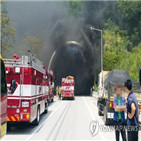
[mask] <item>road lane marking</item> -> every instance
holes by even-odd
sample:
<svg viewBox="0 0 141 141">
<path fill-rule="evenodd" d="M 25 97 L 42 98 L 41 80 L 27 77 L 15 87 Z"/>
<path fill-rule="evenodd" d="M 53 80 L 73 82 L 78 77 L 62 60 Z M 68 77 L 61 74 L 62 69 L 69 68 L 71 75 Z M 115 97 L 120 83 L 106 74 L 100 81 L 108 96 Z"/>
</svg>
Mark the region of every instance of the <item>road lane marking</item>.
<svg viewBox="0 0 141 141">
<path fill-rule="evenodd" d="M 63 102 L 63 103 L 59 105 L 60 106 L 56 108 L 54 112 L 52 112 L 44 122 L 40 125 L 39 124 L 39 128 L 38 126 L 36 130 L 34 130 L 34 132 L 24 141 L 29 141 L 35 134 L 36 133 L 37 133 L 39 129 L 43 126 L 48 119 L 60 108 L 65 102 Z"/>
<path fill-rule="evenodd" d="M 93 120 L 96 120 L 93 115 L 86 101 L 84 97 L 82 96 L 85 103 L 90 113 Z M 103 134 L 99 131 L 99 133 L 103 141 L 107 141 L 106 140 Z"/>
<path fill-rule="evenodd" d="M 57 128 L 56 127 L 57 130 L 55 135 L 54 136 L 53 141 L 56 140 L 57 137 L 62 127 L 64 121 L 67 115 L 67 113 L 68 113 L 72 102 L 69 102 L 65 109 L 64 108 L 63 113 L 59 114 L 61 115 L 57 123 L 58 124 L 55 124 Z M 51 133 L 53 133 L 52 131 Z M 59 126 L 59 127 L 58 128 L 58 126 Z M 49 139 L 49 138 L 48 137 L 48 139 Z"/>
</svg>

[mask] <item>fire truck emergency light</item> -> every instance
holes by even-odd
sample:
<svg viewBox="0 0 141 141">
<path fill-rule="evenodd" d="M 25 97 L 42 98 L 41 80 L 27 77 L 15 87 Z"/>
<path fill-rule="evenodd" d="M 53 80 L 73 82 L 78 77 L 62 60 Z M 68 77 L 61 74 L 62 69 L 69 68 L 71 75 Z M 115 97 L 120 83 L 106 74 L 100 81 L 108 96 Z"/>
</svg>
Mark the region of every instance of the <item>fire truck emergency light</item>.
<svg viewBox="0 0 141 141">
<path fill-rule="evenodd" d="M 7 74 L 11 71 L 9 67 L 7 68 L 6 69 L 6 74 Z"/>
<path fill-rule="evenodd" d="M 24 74 L 27 75 L 28 75 L 28 70 L 29 72 L 28 68 L 24 68 Z"/>
<path fill-rule="evenodd" d="M 10 71 L 10 68 L 9 67 L 5 70 Z"/>
<path fill-rule="evenodd" d="M 46 83 L 44 82 L 46 81 L 43 81 L 43 85 L 44 87 Z"/>
</svg>

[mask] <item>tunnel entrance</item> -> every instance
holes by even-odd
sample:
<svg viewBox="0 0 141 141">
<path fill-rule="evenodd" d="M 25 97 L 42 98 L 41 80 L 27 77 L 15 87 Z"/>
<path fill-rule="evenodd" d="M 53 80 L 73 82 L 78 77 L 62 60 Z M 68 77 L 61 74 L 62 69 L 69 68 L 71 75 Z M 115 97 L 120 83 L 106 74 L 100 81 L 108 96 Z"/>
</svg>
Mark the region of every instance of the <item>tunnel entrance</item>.
<svg viewBox="0 0 141 141">
<path fill-rule="evenodd" d="M 94 76 L 91 69 L 87 66 L 87 63 L 84 56 L 84 48 L 78 43 L 73 41 L 69 41 L 71 42 L 68 42 L 56 50 L 53 54 L 50 60 L 49 65 L 49 69 L 51 69 L 54 71 L 55 77 L 55 86 L 61 86 L 61 80 L 69 75 L 74 76 L 75 82 L 75 95 L 90 95 L 90 89 L 93 85 L 94 80 Z"/>
</svg>

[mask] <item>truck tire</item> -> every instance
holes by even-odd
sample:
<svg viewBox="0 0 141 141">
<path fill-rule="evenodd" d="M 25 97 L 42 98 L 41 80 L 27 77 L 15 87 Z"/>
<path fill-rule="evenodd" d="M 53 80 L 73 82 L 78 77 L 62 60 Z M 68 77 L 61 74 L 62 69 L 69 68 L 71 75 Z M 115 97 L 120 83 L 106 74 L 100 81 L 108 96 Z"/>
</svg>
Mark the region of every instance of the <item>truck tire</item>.
<svg viewBox="0 0 141 141">
<path fill-rule="evenodd" d="M 40 107 L 38 105 L 37 109 L 37 113 L 35 121 L 35 125 L 37 126 L 39 124 L 40 120 Z"/>
<path fill-rule="evenodd" d="M 104 123 L 105 125 L 109 125 L 110 123 L 110 119 L 107 118 L 107 109 L 105 105 L 104 110 Z"/>
<path fill-rule="evenodd" d="M 98 114 L 99 116 L 103 116 L 102 111 L 101 113 L 102 109 L 102 106 L 100 102 L 98 102 Z"/>
<path fill-rule="evenodd" d="M 44 113 L 47 114 L 48 112 L 48 101 L 45 105 L 45 109 Z"/>
<path fill-rule="evenodd" d="M 53 98 L 52 97 L 51 102 L 54 102 L 54 95 Z"/>
<path fill-rule="evenodd" d="M 11 126 L 10 123 L 7 123 L 7 130 L 11 130 Z"/>
<path fill-rule="evenodd" d="M 72 97 L 72 100 L 74 100 L 74 97 Z"/>
</svg>

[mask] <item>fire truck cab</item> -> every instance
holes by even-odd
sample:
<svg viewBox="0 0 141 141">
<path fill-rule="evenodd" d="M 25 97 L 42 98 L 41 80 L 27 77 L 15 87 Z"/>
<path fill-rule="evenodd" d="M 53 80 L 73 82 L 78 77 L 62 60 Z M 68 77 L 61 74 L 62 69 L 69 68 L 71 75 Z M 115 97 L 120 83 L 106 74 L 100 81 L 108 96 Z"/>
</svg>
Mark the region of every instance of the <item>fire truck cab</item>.
<svg viewBox="0 0 141 141">
<path fill-rule="evenodd" d="M 8 94 L 7 97 L 7 121 L 8 123 L 17 122 L 25 122 L 30 123 L 34 122 L 36 126 L 37 124 L 38 126 L 40 119 L 40 115 L 43 113 L 47 113 L 48 109 L 49 93 L 49 87 L 47 83 L 47 76 L 43 65 L 41 61 L 34 57 L 33 55 L 29 54 L 29 56 L 23 56 L 20 58 L 12 56 L 16 59 L 4 59 L 5 67 L 6 67 L 7 81 Z"/>
<path fill-rule="evenodd" d="M 1 86 L 0 101 L 0 141 L 1 139 L 4 135 L 6 135 L 7 127 L 7 86 L 6 77 L 5 66 L 1 55 L 0 54 L 1 68 Z"/>
<path fill-rule="evenodd" d="M 70 76 L 69 76 L 65 78 L 62 78 L 61 89 L 61 95 L 62 99 L 66 98 L 70 98 L 74 99 L 74 77 Z"/>
</svg>

